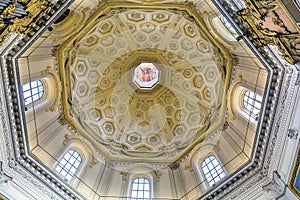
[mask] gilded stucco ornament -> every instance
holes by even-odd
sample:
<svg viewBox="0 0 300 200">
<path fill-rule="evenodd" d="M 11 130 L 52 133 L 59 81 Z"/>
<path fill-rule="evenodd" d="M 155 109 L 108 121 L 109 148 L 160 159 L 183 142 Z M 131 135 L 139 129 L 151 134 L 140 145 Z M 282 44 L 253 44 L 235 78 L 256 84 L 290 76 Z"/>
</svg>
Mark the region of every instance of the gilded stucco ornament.
<svg viewBox="0 0 300 200">
<path fill-rule="evenodd" d="M 267 198 L 268 199 L 277 199 L 282 196 L 284 195 L 286 187 L 285 183 L 282 179 L 278 172 L 274 170 L 273 175 L 271 182 L 270 182 L 262 187 L 264 191 L 265 195 Z"/>
<path fill-rule="evenodd" d="M 277 6 L 281 3 L 278 1 L 273 1 L 268 0 L 260 1 L 255 1 L 245 0 L 248 7 L 237 12 L 238 17 L 241 21 L 246 23 L 246 27 L 244 34 L 246 36 L 254 43 L 258 46 L 274 45 L 278 46 L 285 59 L 290 63 L 293 64 L 297 63 L 300 59 L 300 32 L 298 27 L 285 22 L 290 19 L 289 13 L 285 10 L 284 6 Z"/>
<path fill-rule="evenodd" d="M 12 31 L 18 34 L 23 34 L 25 35 L 31 32 L 32 30 L 37 28 L 36 24 L 41 25 L 43 22 L 42 18 L 46 16 L 51 10 L 53 6 L 53 4 L 46 0 L 15 0 L 10 2 L 5 9 L 0 14 L 0 46 Z M 20 16 L 15 16 L 15 13 L 17 4 L 22 5 L 24 10 L 24 14 Z"/>
<path fill-rule="evenodd" d="M 136 158 L 146 160 L 180 160 L 182 156 L 215 130 L 223 123 L 225 110 L 226 92 L 229 84 L 232 67 L 231 58 L 225 48 L 213 38 L 200 16 L 189 6 L 168 4 L 168 9 L 162 9 L 131 3 L 117 5 L 112 2 L 96 12 L 93 18 L 88 19 L 86 26 L 63 45 L 58 52 L 59 69 L 63 83 L 63 93 L 65 101 L 63 105 L 63 111 L 67 121 L 82 134 L 89 138 L 100 150 L 107 157 L 112 160 L 116 159 L 120 160 Z M 154 67 L 149 72 L 140 70 L 141 79 L 132 80 L 137 68 L 142 63 L 152 63 Z M 152 83 L 146 90 L 140 83 Z"/>
</svg>

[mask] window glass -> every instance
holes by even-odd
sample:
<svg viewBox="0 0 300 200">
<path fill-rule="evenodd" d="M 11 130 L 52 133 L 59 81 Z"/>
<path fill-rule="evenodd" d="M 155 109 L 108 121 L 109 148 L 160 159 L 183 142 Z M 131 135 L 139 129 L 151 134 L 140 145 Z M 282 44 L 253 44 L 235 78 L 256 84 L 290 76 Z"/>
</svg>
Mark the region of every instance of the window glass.
<svg viewBox="0 0 300 200">
<path fill-rule="evenodd" d="M 141 177 L 134 179 L 132 183 L 131 196 L 131 200 L 141 200 L 150 199 L 150 183 L 148 179 Z"/>
<path fill-rule="evenodd" d="M 233 34 L 237 34 L 235 30 L 229 21 L 224 17 L 222 17 L 221 20 L 224 24 L 225 26 L 228 30 L 230 32 Z"/>
<path fill-rule="evenodd" d="M 42 98 L 44 93 L 44 87 L 43 83 L 39 80 L 35 81 L 32 82 L 28 83 L 27 83 L 22 86 L 23 90 L 23 97 L 25 104 L 25 106 L 31 104 L 31 103 L 36 101 Z"/>
<path fill-rule="evenodd" d="M 248 90 L 244 93 L 243 100 L 243 104 L 246 111 L 248 115 L 252 118 L 256 120 L 258 119 L 258 117 L 260 110 L 262 101 L 262 97 L 259 95 L 249 90 Z"/>
<path fill-rule="evenodd" d="M 206 178 L 206 180 L 209 185 L 209 186 L 213 186 L 213 185 L 224 177 L 225 177 L 225 173 L 218 160 L 213 156 L 209 156 L 203 161 L 202 166 L 202 170 Z"/>
<path fill-rule="evenodd" d="M 69 150 L 60 161 L 56 167 L 55 170 L 57 171 L 68 181 L 73 177 L 78 168 L 82 161 L 82 159 L 79 153 L 73 150 Z"/>
</svg>

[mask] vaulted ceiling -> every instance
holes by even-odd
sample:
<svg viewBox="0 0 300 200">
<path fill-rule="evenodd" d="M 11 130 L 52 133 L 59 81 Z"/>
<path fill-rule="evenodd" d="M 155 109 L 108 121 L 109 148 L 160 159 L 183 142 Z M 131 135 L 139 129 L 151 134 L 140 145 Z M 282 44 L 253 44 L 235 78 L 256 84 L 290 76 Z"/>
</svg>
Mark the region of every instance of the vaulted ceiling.
<svg viewBox="0 0 300 200">
<path fill-rule="evenodd" d="M 87 22 L 86 26 L 59 48 L 58 57 L 59 67 L 65 92 L 64 113 L 68 121 L 83 134 L 91 139 L 100 150 L 111 159 L 126 160 L 137 157 L 143 160 L 173 162 L 188 151 L 205 137 L 224 124 L 226 101 L 226 93 L 228 89 L 232 66 L 231 58 L 228 51 L 210 34 L 208 28 L 195 10 L 186 6 L 171 4 L 166 7 L 158 8 L 133 4 L 106 4 L 105 9 L 99 8 Z M 134 77 L 135 69 L 142 63 L 150 63 L 154 64 L 159 74 L 157 86 L 146 90 L 135 84 Z M 65 55 L 73 55 L 67 59 Z"/>
</svg>

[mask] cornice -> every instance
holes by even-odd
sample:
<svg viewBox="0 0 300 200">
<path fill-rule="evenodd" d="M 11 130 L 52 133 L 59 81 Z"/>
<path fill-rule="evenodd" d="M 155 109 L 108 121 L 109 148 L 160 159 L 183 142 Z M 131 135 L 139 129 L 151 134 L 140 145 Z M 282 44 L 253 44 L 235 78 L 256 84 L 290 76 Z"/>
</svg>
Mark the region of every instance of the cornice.
<svg viewBox="0 0 300 200">
<path fill-rule="evenodd" d="M 259 135 L 253 159 L 254 163 L 257 162 L 258 165 L 253 168 L 257 173 L 257 178 L 247 182 L 246 184 L 242 184 L 249 178 L 246 174 L 247 169 L 238 173 L 238 177 L 242 176 L 241 180 L 235 180 L 231 183 L 230 178 L 222 187 L 214 189 L 206 196 L 208 199 L 213 198 L 219 199 L 225 196 L 226 199 L 244 199 L 255 191 L 261 189 L 261 187 L 271 181 L 270 177 L 277 168 L 279 160 L 280 145 L 285 136 L 284 134 L 289 127 L 286 127 L 293 96 L 294 95 L 298 72 L 286 61 L 282 60 L 284 55 L 275 50 L 268 47 L 260 47 L 254 43 L 253 48 L 260 57 L 264 64 L 268 66 L 270 73 L 268 79 L 270 83 L 266 86 L 268 90 L 264 95 L 266 99 L 264 113 L 262 113 L 262 119 L 258 126 Z M 224 1 L 214 1 L 217 7 L 238 24 L 241 24 L 238 17 L 234 13 L 238 8 L 232 2 L 230 4 Z M 252 43 L 247 37 L 243 36 L 244 41 Z M 241 30 L 237 27 L 235 27 L 239 31 Z M 228 187 L 224 187 L 224 185 L 228 185 Z"/>
</svg>

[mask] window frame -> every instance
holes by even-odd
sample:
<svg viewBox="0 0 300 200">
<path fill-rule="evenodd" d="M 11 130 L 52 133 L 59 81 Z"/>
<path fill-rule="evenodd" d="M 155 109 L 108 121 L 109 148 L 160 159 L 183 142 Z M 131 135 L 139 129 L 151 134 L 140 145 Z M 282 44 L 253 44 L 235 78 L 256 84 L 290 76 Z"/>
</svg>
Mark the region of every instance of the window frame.
<svg viewBox="0 0 300 200">
<path fill-rule="evenodd" d="M 148 181 L 149 187 L 148 194 L 149 192 L 149 198 L 146 198 L 147 199 L 151 199 L 152 197 L 152 179 L 144 175 L 137 175 L 133 177 L 132 178 L 130 184 L 130 188 L 129 195 L 130 200 L 143 200 L 145 199 L 144 196 L 144 191 L 146 190 L 134 190 L 137 191 L 137 195 L 138 193 L 138 191 L 143 191 L 143 198 L 133 197 L 132 196 L 133 191 L 134 181 L 138 179 L 144 179 Z M 138 184 L 137 188 L 139 186 Z"/>
<path fill-rule="evenodd" d="M 44 80 L 42 79 L 37 79 L 39 80 L 34 80 L 30 82 L 25 82 L 27 83 L 22 84 L 22 98 L 24 103 L 24 107 L 27 108 L 31 107 L 39 103 L 45 99 L 47 94 L 46 84 Z M 38 82 L 40 82 L 43 89 L 42 94 L 42 96 L 37 99 L 30 102 L 31 103 L 26 104 L 26 99 L 33 99 L 33 96 L 34 96 L 40 93 L 39 91 L 33 95 L 32 96 L 32 90 L 36 88 L 38 88 L 41 86 L 38 86 Z M 33 82 L 37 82 L 37 87 L 33 88 L 32 89 L 31 85 Z M 30 91 L 30 96 L 26 97 L 23 95 L 28 91 Z M 25 90 L 24 91 L 24 86 L 27 84 L 29 84 L 29 89 Z"/>
<path fill-rule="evenodd" d="M 240 106 L 242 113 L 243 116 L 247 119 L 256 124 L 259 118 L 262 105 L 263 101 L 263 97 L 259 94 L 256 92 L 249 89 L 245 89 L 242 93 L 240 100 Z M 260 108 L 257 108 L 255 105 L 257 101 L 260 105 Z M 251 107 L 250 108 L 249 110 L 245 104 L 247 104 Z M 245 101 L 245 96 L 249 100 Z M 257 112 L 253 112 L 254 109 L 258 111 Z M 249 92 L 250 94 L 246 96 L 247 95 L 245 94 Z M 251 97 L 251 92 L 253 94 Z M 259 99 L 255 97 L 257 97 L 258 95 Z M 252 103 L 251 103 L 248 101 L 252 101 Z M 260 99 L 262 100 L 259 100 Z"/>
<path fill-rule="evenodd" d="M 212 187 L 220 181 L 225 177 L 227 173 L 224 167 L 221 163 L 219 159 L 214 155 L 207 155 L 202 161 L 200 165 L 201 171 L 202 174 L 205 180 L 205 182 L 208 187 Z M 213 174 L 215 173 L 211 173 L 211 170 L 206 173 L 204 171 L 204 167 L 208 166 L 203 166 L 205 161 L 211 157 L 212 157 L 219 163 L 215 166 L 213 166 L 213 169 L 216 170 L 217 173 L 217 176 L 213 177 Z M 207 174 L 209 174 L 210 175 L 212 179 L 209 181 L 208 182 L 208 178 Z M 220 170 L 221 168 L 222 170 L 222 171 L 219 175 L 218 170 Z M 215 168 L 217 167 L 220 166 L 220 169 L 217 169 L 217 171 Z M 215 178 L 219 178 L 219 180 L 215 181 Z M 225 175 L 221 177 L 220 174 L 224 174 Z M 211 184 L 209 183 L 212 181 L 213 183 Z M 212 163 L 211 161 L 210 163 Z"/>
<path fill-rule="evenodd" d="M 81 169 L 84 164 L 84 159 L 81 152 L 76 150 L 77 149 L 70 148 L 65 151 L 57 161 L 54 166 L 54 170 L 57 174 L 63 178 L 63 180 L 70 182 L 73 182 L 74 178 L 77 176 Z M 64 170 L 68 172 L 66 173 L 68 174 L 64 175 L 60 173 L 64 167 L 68 164 L 68 162 L 71 158 L 74 153 L 77 153 L 79 155 L 80 161 L 77 167 L 76 169 L 75 167 L 75 173 L 71 172 L 72 174 L 71 178 L 69 179 L 66 178 L 67 175 L 70 175 L 70 173 L 69 173 L 74 165 L 74 163 L 70 165 L 72 166 L 67 170 Z M 65 157 L 70 151 L 74 151 L 74 152 L 70 157 L 70 159 L 66 161 L 66 164 L 60 166 L 61 161 L 64 159 L 66 160 Z M 61 167 L 60 171 L 57 170 L 57 167 Z M 75 159 L 75 163 L 77 161 L 76 157 Z"/>
</svg>

